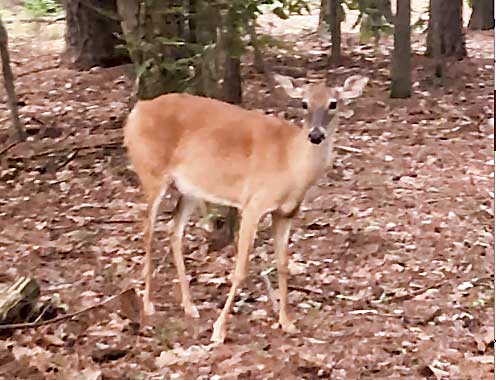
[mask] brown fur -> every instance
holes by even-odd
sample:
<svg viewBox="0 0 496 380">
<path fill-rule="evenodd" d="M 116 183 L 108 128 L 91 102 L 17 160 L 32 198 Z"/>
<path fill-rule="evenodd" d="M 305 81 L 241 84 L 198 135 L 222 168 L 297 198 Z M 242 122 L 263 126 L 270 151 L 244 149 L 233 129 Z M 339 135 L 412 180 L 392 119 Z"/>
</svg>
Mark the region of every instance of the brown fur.
<svg viewBox="0 0 496 380">
<path fill-rule="evenodd" d="M 129 116 L 124 131 L 125 141 L 130 159 L 143 187 L 147 203 L 144 238 L 146 251 L 144 305 L 146 314 L 154 313 L 151 298 L 151 244 L 158 206 L 161 197 L 172 181 L 183 195 L 173 218 L 171 240 L 172 250 L 181 288 L 182 302 L 186 314 L 195 317 L 200 316 L 192 301 L 182 254 L 182 237 L 185 224 L 200 200 L 238 207 L 241 215 L 236 265 L 232 278 L 232 284 L 224 307 L 214 326 L 212 337 L 213 342 L 223 342 L 226 332 L 226 323 L 237 290 L 247 274 L 249 253 L 256 233 L 258 221 L 266 212 L 272 212 L 274 240 L 279 280 L 280 298 L 279 322 L 284 331 L 295 332 L 296 328 L 288 315 L 287 283 L 288 269 L 287 249 L 291 218 L 296 214 L 307 190 L 318 178 L 329 163 L 336 120 L 327 110 L 329 99 L 338 98 L 339 91 L 321 85 L 309 88 L 306 94 L 310 111 L 303 130 L 276 118 L 211 99 L 184 94 L 167 94 L 152 100 L 139 102 Z M 351 77 L 344 86 L 350 97 L 356 97 L 364 84 L 355 86 L 346 84 L 361 83 L 356 77 Z M 317 126 L 327 138 L 314 144 L 309 141 L 308 131 Z M 309 125 L 308 120 L 317 121 L 319 125 Z"/>
</svg>

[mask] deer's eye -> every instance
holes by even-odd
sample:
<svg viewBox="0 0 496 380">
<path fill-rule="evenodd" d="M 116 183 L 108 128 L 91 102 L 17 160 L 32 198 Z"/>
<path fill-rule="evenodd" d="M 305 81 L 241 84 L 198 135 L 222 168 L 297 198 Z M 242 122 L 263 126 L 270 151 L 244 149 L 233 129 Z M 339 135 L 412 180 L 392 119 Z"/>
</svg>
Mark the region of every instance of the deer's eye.
<svg viewBox="0 0 496 380">
<path fill-rule="evenodd" d="M 329 107 L 328 105 L 329 110 L 335 110 L 337 107 L 337 102 L 336 100 L 332 100 L 331 102 L 330 100 Z"/>
<path fill-rule="evenodd" d="M 302 108 L 306 110 L 307 108 L 308 110 L 308 105 L 307 101 L 303 100 L 302 103 Z"/>
</svg>

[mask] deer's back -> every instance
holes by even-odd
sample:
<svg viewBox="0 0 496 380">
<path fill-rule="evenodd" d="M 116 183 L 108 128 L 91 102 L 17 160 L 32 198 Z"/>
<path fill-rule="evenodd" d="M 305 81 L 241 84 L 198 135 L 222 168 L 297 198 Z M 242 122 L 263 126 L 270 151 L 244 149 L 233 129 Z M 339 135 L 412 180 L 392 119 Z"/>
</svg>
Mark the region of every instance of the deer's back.
<svg viewBox="0 0 496 380">
<path fill-rule="evenodd" d="M 298 152 L 293 152 L 294 142 L 301 131 L 297 127 L 278 119 L 216 100 L 184 94 L 168 94 L 149 101 L 140 101 L 130 115 L 125 130 L 125 141 L 132 163 L 139 175 L 143 172 L 158 176 L 171 175 L 183 192 L 194 192 L 199 197 L 218 203 L 237 205 L 243 202 L 243 193 L 250 193 L 253 188 L 263 188 L 290 169 L 291 159 Z"/>
</svg>

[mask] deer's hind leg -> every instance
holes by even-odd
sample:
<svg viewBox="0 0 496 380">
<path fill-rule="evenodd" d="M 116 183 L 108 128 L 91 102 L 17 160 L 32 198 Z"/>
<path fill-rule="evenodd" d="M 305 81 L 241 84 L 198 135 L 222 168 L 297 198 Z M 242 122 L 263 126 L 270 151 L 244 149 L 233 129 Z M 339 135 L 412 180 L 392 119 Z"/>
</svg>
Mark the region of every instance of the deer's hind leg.
<svg viewBox="0 0 496 380">
<path fill-rule="evenodd" d="M 145 290 L 143 302 L 145 315 L 150 315 L 154 314 L 154 306 L 151 300 L 151 284 L 153 271 L 152 260 L 152 245 L 154 228 L 157 216 L 158 209 L 163 196 L 168 188 L 169 182 L 165 179 L 162 184 L 152 181 L 142 181 L 142 182 L 147 200 L 147 205 L 144 223 L 144 229 L 145 257 L 144 273 L 145 281 Z"/>
<path fill-rule="evenodd" d="M 241 219 L 238 243 L 238 250 L 234 270 L 231 281 L 232 282 L 225 305 L 220 314 L 213 327 L 213 332 L 211 341 L 218 344 L 224 341 L 226 334 L 226 323 L 229 316 L 236 293 L 248 273 L 249 254 L 253 245 L 253 241 L 257 231 L 257 225 L 260 218 L 263 213 L 259 209 L 251 207 L 246 209 L 242 212 Z"/>
<path fill-rule="evenodd" d="M 182 304 L 186 315 L 195 318 L 199 318 L 199 312 L 193 303 L 189 286 L 189 282 L 187 278 L 182 250 L 182 244 L 184 229 L 192 213 L 198 206 L 198 201 L 194 198 L 184 195 L 179 198 L 175 211 L 171 228 L 171 243 L 175 264 L 178 274 L 181 292 Z"/>
</svg>

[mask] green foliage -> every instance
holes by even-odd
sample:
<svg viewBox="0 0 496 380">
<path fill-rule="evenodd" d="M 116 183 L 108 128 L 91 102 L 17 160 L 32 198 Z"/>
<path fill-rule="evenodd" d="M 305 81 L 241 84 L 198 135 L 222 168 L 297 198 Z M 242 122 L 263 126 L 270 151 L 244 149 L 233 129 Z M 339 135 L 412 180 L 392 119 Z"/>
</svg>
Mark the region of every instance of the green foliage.
<svg viewBox="0 0 496 380">
<path fill-rule="evenodd" d="M 304 11 L 310 13 L 310 1 L 306 0 L 233 0 L 228 3 L 225 8 L 228 16 L 226 22 L 233 25 L 239 38 L 237 42 L 230 45 L 231 50 L 230 55 L 239 56 L 243 54 L 246 44 L 247 39 L 242 38 L 249 35 L 249 24 L 255 22 L 258 16 L 265 12 L 271 12 L 282 19 L 286 19 L 293 14 L 302 14 Z M 269 40 L 265 35 L 259 43 L 259 46 L 277 46 L 282 44 L 274 39 Z"/>
<path fill-rule="evenodd" d="M 277 38 L 267 34 L 259 34 L 257 37 L 257 41 L 259 46 L 263 48 L 264 47 L 271 47 L 281 49 L 289 50 L 293 51 L 293 45 L 288 43 L 283 40 Z"/>
<path fill-rule="evenodd" d="M 391 6 L 389 0 L 342 0 L 349 10 L 359 10 L 359 15 L 353 27 L 354 28 L 360 25 L 360 40 L 365 41 L 374 38 L 377 44 L 382 35 L 388 35 L 392 34 L 394 26 L 392 24 Z"/>
<path fill-rule="evenodd" d="M 52 16 L 61 13 L 62 9 L 58 3 L 54 0 L 24 0 L 23 5 L 26 10 L 35 17 Z"/>
<path fill-rule="evenodd" d="M 238 57 L 243 55 L 247 45 L 254 42 L 250 31 L 259 15 L 265 12 L 272 12 L 283 20 L 293 14 L 300 14 L 310 11 L 310 0 L 210 0 L 206 2 L 197 2 L 196 8 L 178 6 L 173 2 L 160 2 L 152 0 L 140 2 L 138 26 L 124 36 L 125 40 L 120 47 L 128 50 L 135 66 L 140 90 L 145 87 L 141 83 L 157 83 L 156 88 L 164 91 L 189 91 L 196 86 L 200 76 L 208 76 L 213 80 L 203 88 L 217 85 L 222 77 L 222 63 L 225 56 Z M 263 35 L 260 39 L 256 36 L 257 46 L 281 46 L 281 42 Z M 196 25 L 195 44 L 190 41 L 188 25 L 191 19 Z M 181 20 L 182 30 L 164 27 L 164 20 L 170 20 L 169 25 L 176 25 L 176 20 Z M 155 94 L 153 89 L 146 93 Z M 150 22 L 157 26 L 150 27 Z M 139 92 L 138 96 L 144 95 Z"/>
<path fill-rule="evenodd" d="M 304 10 L 308 13 L 310 13 L 309 1 L 303 0 L 286 1 L 272 1 L 267 5 L 272 6 L 272 12 L 280 18 L 283 19 L 287 19 L 292 14 L 302 14 Z"/>
</svg>

